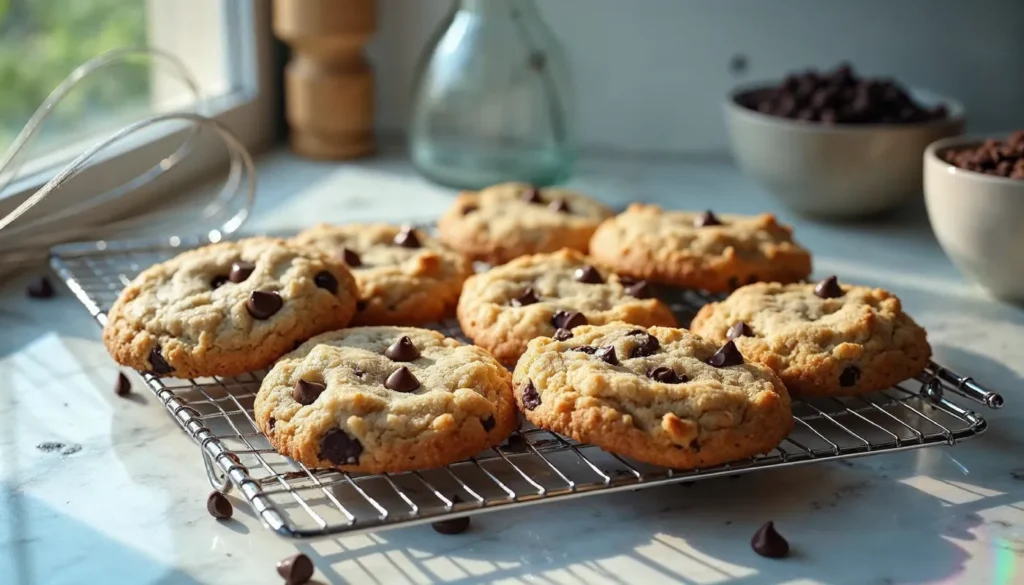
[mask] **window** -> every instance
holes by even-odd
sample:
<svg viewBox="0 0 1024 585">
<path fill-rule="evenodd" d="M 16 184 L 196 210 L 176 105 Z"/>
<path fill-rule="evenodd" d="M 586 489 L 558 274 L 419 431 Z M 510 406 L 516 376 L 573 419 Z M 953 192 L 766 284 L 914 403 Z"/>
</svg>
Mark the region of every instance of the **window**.
<svg viewBox="0 0 1024 585">
<path fill-rule="evenodd" d="M 188 107 L 225 123 L 253 151 L 270 144 L 276 124 L 273 119 L 275 77 L 273 67 L 269 0 L 0 0 L 0 149 L 5 149 L 53 88 L 77 66 L 92 57 L 116 48 L 149 45 L 177 56 L 198 80 L 202 103 L 195 105 L 186 87 L 155 61 L 144 60 L 110 67 L 91 76 L 53 110 L 29 148 L 20 157 L 23 165 L 15 181 L 0 193 L 0 218 L 22 201 L 64 164 L 103 137 L 152 113 Z M 105 156 L 75 180 L 75 187 L 60 194 L 61 206 L 116 186 L 173 152 L 184 139 L 186 130 L 168 125 L 142 135 Z M 182 167 L 159 185 L 163 192 L 225 167 L 223 147 L 212 139 L 200 144 Z M 144 192 L 119 205 L 139 205 L 156 200 Z M 0 250 L 9 243 L 0 233 Z"/>
</svg>

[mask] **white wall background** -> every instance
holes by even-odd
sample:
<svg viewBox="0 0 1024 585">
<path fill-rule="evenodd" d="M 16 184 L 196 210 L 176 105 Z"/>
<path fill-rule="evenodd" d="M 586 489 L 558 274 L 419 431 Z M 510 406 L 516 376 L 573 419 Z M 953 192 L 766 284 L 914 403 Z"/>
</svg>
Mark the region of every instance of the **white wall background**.
<svg viewBox="0 0 1024 585">
<path fill-rule="evenodd" d="M 966 104 L 970 132 L 1006 131 L 1024 126 L 1024 0 L 872 0 L 823 2 L 818 0 L 536 0 L 544 17 L 567 50 L 577 88 L 580 135 L 585 147 L 643 152 L 688 153 L 722 152 L 727 148 L 719 103 L 734 85 L 779 77 L 794 68 L 832 66 L 846 58 L 863 74 L 889 75 L 908 85 L 922 87 L 959 99 Z M 451 0 L 379 0 L 379 29 L 368 53 L 376 69 L 378 97 L 377 125 L 383 134 L 402 133 L 407 116 L 414 65 L 428 38 L 451 6 Z M 748 67 L 742 76 L 730 72 L 729 63 L 736 54 L 745 55 Z"/>
</svg>

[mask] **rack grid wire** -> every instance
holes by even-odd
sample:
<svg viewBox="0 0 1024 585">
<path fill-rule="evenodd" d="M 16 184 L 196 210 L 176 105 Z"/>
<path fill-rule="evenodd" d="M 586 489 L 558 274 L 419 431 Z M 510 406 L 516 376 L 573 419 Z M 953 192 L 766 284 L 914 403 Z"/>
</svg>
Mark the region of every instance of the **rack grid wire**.
<svg viewBox="0 0 1024 585">
<path fill-rule="evenodd" d="M 795 429 L 785 441 L 770 453 L 711 468 L 680 471 L 643 464 L 526 424 L 501 445 L 464 461 L 441 468 L 394 474 L 361 474 L 308 468 L 277 453 L 253 423 L 253 402 L 265 370 L 231 378 L 161 379 L 142 374 L 149 387 L 184 431 L 200 446 L 210 483 L 223 492 L 236 487 L 267 527 L 285 538 L 310 539 L 397 527 L 587 495 L 642 488 L 787 466 L 955 443 L 984 432 L 986 420 L 946 397 L 950 393 L 993 408 L 1001 407 L 1003 399 L 967 378 L 933 363 L 917 377 L 883 391 L 856 397 L 793 400 Z M 106 312 L 121 291 L 142 269 L 208 241 L 199 238 L 187 241 L 176 237 L 161 241 L 97 242 L 59 246 L 51 251 L 51 266 L 101 325 L 106 324 Z M 684 324 L 712 297 L 692 291 L 666 290 L 662 296 Z M 467 341 L 454 320 L 432 326 L 446 335 Z"/>
</svg>

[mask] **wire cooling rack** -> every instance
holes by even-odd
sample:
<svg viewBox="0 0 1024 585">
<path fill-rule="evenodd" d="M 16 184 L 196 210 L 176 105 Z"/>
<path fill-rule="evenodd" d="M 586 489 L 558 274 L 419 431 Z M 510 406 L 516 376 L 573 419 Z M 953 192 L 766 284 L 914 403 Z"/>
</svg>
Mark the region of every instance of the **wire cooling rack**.
<svg viewBox="0 0 1024 585">
<path fill-rule="evenodd" d="M 146 382 L 180 426 L 200 445 L 211 484 L 224 492 L 236 487 L 268 527 L 283 537 L 305 539 L 389 528 L 574 497 L 738 474 L 765 469 L 955 443 L 985 431 L 986 420 L 949 399 L 947 393 L 994 408 L 1002 407 L 1002 398 L 965 377 L 932 363 L 922 374 L 891 389 L 859 397 L 794 400 L 793 407 L 796 426 L 792 434 L 770 453 L 716 467 L 684 471 L 655 467 L 621 457 L 527 424 L 501 445 L 448 467 L 416 472 L 372 475 L 310 469 L 276 453 L 254 424 L 253 404 L 264 370 L 232 378 L 158 379 L 144 374 Z M 101 242 L 60 246 L 51 252 L 51 265 L 100 324 L 106 323 L 106 312 L 121 291 L 140 270 L 206 241 L 173 238 L 159 242 Z M 684 325 L 710 297 L 691 291 L 666 291 L 664 297 Z M 456 322 L 448 321 L 433 327 L 448 335 L 466 341 Z"/>
</svg>

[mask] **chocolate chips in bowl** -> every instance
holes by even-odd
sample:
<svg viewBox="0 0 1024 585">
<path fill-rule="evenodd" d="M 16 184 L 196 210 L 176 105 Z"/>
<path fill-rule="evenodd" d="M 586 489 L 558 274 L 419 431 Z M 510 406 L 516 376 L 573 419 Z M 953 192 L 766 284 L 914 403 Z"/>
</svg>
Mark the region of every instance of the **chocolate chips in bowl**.
<svg viewBox="0 0 1024 585">
<path fill-rule="evenodd" d="M 922 191 L 921 157 L 927 145 L 939 139 L 962 134 L 964 120 L 963 107 L 953 100 L 941 98 L 923 90 L 912 89 L 891 79 L 862 77 L 846 64 L 830 70 L 793 73 L 777 81 L 736 90 L 724 102 L 724 114 L 735 163 L 761 186 L 793 210 L 809 216 L 836 219 L 862 218 L 892 209 L 911 197 L 919 197 Z"/>
</svg>

